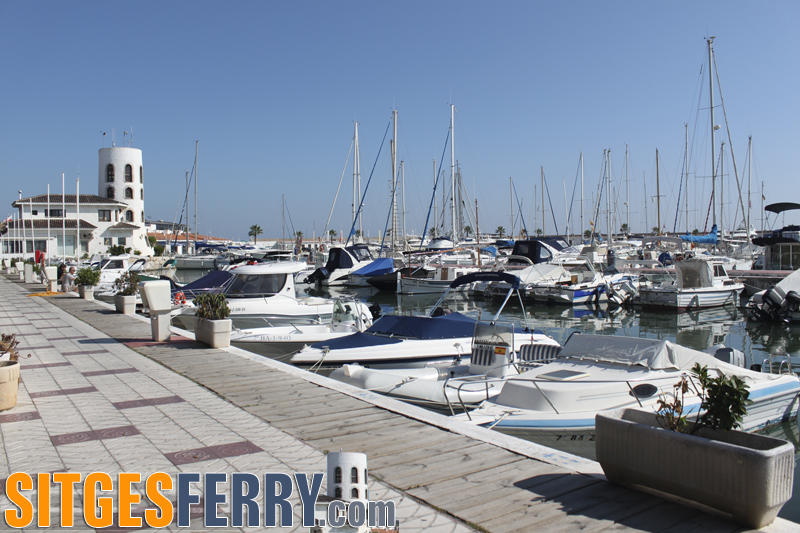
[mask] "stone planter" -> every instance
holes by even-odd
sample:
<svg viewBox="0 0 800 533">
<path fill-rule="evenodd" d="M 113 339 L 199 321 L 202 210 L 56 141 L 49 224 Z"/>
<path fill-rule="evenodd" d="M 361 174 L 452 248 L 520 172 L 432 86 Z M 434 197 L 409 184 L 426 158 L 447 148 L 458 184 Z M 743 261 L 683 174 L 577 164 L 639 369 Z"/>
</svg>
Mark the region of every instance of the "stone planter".
<svg viewBox="0 0 800 533">
<path fill-rule="evenodd" d="M 20 366 L 18 361 L 0 361 L 0 411 L 13 408 L 17 402 L 17 395 L 20 372 Z"/>
<path fill-rule="evenodd" d="M 220 348 L 230 346 L 230 340 L 232 325 L 232 319 L 216 320 L 200 319 L 194 316 L 193 321 L 193 326 L 196 340 L 207 344 L 213 348 Z"/>
<path fill-rule="evenodd" d="M 115 300 L 116 312 L 124 314 L 135 314 L 136 304 L 136 296 L 134 295 L 129 296 L 115 295 L 114 300 Z"/>
<path fill-rule="evenodd" d="M 770 437 L 737 431 L 723 431 L 701 430 L 697 437 L 660 428 L 653 413 L 631 409 L 623 409 L 596 415 L 596 457 L 609 481 L 621 485 L 638 485 L 700 503 L 731 515 L 735 521 L 748 527 L 758 529 L 773 522 L 781 508 L 791 498 L 794 472 L 794 447 L 788 442 Z"/>
<path fill-rule="evenodd" d="M 93 300 L 93 292 L 94 286 L 90 285 L 78 285 L 78 291 L 81 298 L 89 300 Z M 130 314 L 129 312 L 125 314 Z M 119 307 L 117 310 L 119 311 Z M 135 301 L 134 305 L 135 308 Z M 121 311 L 124 312 L 126 311 Z"/>
</svg>

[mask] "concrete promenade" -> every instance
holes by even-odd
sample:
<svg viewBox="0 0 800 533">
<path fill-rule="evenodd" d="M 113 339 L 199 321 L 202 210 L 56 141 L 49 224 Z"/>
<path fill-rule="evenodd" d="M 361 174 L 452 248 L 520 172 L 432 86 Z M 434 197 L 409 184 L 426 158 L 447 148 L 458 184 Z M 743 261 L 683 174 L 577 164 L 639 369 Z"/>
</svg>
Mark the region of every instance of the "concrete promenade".
<svg viewBox="0 0 800 533">
<path fill-rule="evenodd" d="M 726 520 L 691 508 L 607 483 L 595 463 L 463 423 L 233 348 L 216 351 L 194 341 L 189 334 L 161 344 L 151 342 L 148 320 L 117 314 L 107 305 L 66 295 L 44 298 L 26 296 L 36 288 L 0 276 L 0 333 L 17 333 L 24 355 L 18 405 L 0 414 L 0 433 L 4 454 L 0 467 L 0 481 L 13 472 L 105 472 L 112 475 L 122 472 L 165 472 L 173 476 L 179 472 L 285 472 L 326 472 L 326 451 L 358 451 L 368 454 L 370 498 L 396 501 L 401 532 L 534 531 L 619 531 L 732 533 L 745 530 Z M 267 528 L 272 531 L 302 531 L 299 498 L 294 492 L 294 528 Z M 88 530 L 81 516 L 83 493 L 77 490 L 74 531 Z M 800 531 L 799 525 L 781 519 L 762 532 Z M 194 508 L 190 531 L 202 530 L 202 506 Z M 58 490 L 52 486 L 53 525 L 58 525 Z M 148 503 L 144 497 L 133 513 L 141 514 Z M 218 507 L 219 516 L 231 516 L 228 505 Z M 0 511 L 11 505 L 2 490 Z M 26 531 L 42 531 L 35 520 Z"/>
</svg>

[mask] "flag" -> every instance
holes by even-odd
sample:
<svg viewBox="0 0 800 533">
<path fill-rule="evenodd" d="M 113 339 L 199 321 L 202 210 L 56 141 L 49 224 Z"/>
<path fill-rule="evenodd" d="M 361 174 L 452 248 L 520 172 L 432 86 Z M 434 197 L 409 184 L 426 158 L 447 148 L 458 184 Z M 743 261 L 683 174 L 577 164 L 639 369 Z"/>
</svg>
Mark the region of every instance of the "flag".
<svg viewBox="0 0 800 533">
<path fill-rule="evenodd" d="M 5 220 L 5 222 L 9 222 L 13 220 L 13 218 L 10 214 Z"/>
</svg>

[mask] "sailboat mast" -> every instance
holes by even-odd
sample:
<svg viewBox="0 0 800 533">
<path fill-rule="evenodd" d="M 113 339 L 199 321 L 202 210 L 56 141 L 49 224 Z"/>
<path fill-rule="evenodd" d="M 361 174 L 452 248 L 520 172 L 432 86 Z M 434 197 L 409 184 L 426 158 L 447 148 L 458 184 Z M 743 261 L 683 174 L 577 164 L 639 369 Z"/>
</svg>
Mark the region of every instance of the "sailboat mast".
<svg viewBox="0 0 800 533">
<path fill-rule="evenodd" d="M 186 242 L 186 254 L 189 254 L 189 226 L 188 222 L 189 218 L 189 208 L 188 199 L 189 189 L 188 170 L 186 173 L 186 181 L 185 202 L 186 218 L 185 222 L 186 232 L 185 236 Z"/>
<path fill-rule="evenodd" d="M 709 70 L 709 89 L 711 120 L 711 147 L 710 151 L 711 157 L 712 185 L 712 210 L 713 214 L 712 221 L 712 225 L 717 223 L 716 203 L 717 199 L 715 194 L 716 186 L 715 159 L 715 128 L 714 109 L 713 86 L 713 78 L 712 47 L 714 36 L 707 39 L 708 48 Z"/>
<path fill-rule="evenodd" d="M 437 216 L 436 195 L 435 191 L 437 178 L 436 161 L 437 160 L 433 159 L 433 181 L 434 185 L 433 204 L 433 236 L 436 236 L 437 232 Z M 426 235 L 422 235 L 422 240 L 424 241 Z"/>
<path fill-rule="evenodd" d="M 748 193 L 747 216 L 746 229 L 748 246 L 751 244 L 750 228 L 751 218 L 751 197 L 752 175 L 752 162 L 753 158 L 752 149 L 752 136 L 749 136 L 749 146 L 748 150 L 750 159 L 749 163 L 748 172 Z"/>
<path fill-rule="evenodd" d="M 545 208 L 544 197 L 545 193 L 544 180 L 543 166 L 541 166 L 541 180 L 542 202 L 542 236 L 546 235 L 545 225 L 546 227 L 545 214 Z"/>
<path fill-rule="evenodd" d="M 510 176 L 510 206 L 511 232 L 510 234 L 513 239 L 514 231 L 514 207 L 513 184 L 513 180 Z"/>
<path fill-rule="evenodd" d="M 284 210 L 285 202 L 285 198 L 283 194 L 282 196 L 282 203 L 281 207 L 282 219 L 282 235 L 281 250 L 285 249 L 285 214 Z"/>
<path fill-rule="evenodd" d="M 397 167 L 396 163 L 397 155 L 397 110 L 393 110 L 393 139 L 391 144 L 392 150 L 391 158 L 392 162 L 392 220 L 391 247 L 394 251 L 395 248 L 397 228 L 397 208 L 396 204 L 397 186 Z"/>
<path fill-rule="evenodd" d="M 684 170 L 685 178 L 685 206 L 686 228 L 686 232 L 689 233 L 689 215 L 688 192 L 688 127 L 688 123 L 685 123 L 685 166 Z"/>
<path fill-rule="evenodd" d="M 453 235 L 452 236 L 453 245 L 456 245 L 458 238 L 456 230 L 455 192 L 456 181 L 455 172 L 454 141 L 454 104 L 451 104 L 451 206 L 452 228 Z"/>
<path fill-rule="evenodd" d="M 718 233 L 721 239 L 724 235 L 724 174 L 723 170 L 724 156 L 724 142 L 721 143 L 720 160 L 720 190 L 721 188 L 720 197 L 720 224 L 718 229 Z"/>
<path fill-rule="evenodd" d="M 358 122 L 355 122 L 354 139 L 355 150 L 354 153 L 353 176 L 353 191 L 352 214 L 352 223 L 355 224 L 356 218 L 356 212 L 360 202 L 358 197 L 360 192 L 359 160 L 358 128 Z"/>
<path fill-rule="evenodd" d="M 657 231 L 657 235 L 661 235 L 660 209 L 660 192 L 659 169 L 659 164 L 658 149 L 656 149 L 656 171 L 657 194 L 656 198 L 657 206 L 657 223 L 658 227 Z"/>
<path fill-rule="evenodd" d="M 629 234 L 630 232 L 630 221 L 629 217 L 630 213 L 629 188 L 629 148 L 626 143 L 626 151 L 625 155 L 626 161 L 625 160 L 626 176 L 626 227 Z"/>
<path fill-rule="evenodd" d="M 646 182 L 646 175 L 644 171 L 643 173 L 644 197 L 645 203 L 644 203 L 645 225 L 645 233 L 649 232 L 647 214 L 647 203 Z"/>
<path fill-rule="evenodd" d="M 198 172 L 197 165 L 198 153 L 198 149 L 199 141 L 196 141 L 195 169 L 194 192 L 194 251 L 196 254 L 197 248 L 197 233 L 198 235 L 197 226 L 197 186 Z"/>
<path fill-rule="evenodd" d="M 613 230 L 611 222 L 611 185 L 610 162 L 610 155 L 611 149 L 609 148 L 606 155 L 607 157 L 606 173 L 607 177 L 607 189 L 606 193 L 607 203 L 607 237 L 608 241 L 607 244 L 611 244 L 613 240 Z"/>
<path fill-rule="evenodd" d="M 400 166 L 400 170 L 402 189 L 401 188 L 402 204 L 402 233 L 403 245 L 404 251 L 406 248 L 405 243 L 407 238 L 406 227 L 406 220 L 405 216 L 406 212 L 405 203 L 405 196 L 404 187 L 405 183 L 404 176 L 404 163 L 401 159 Z"/>
<path fill-rule="evenodd" d="M 581 224 L 580 222 L 579 240 L 582 239 L 582 233 L 584 230 L 584 166 L 583 155 L 581 151 L 580 154 L 581 181 L 581 188 L 580 207 L 581 211 L 580 216 Z"/>
</svg>

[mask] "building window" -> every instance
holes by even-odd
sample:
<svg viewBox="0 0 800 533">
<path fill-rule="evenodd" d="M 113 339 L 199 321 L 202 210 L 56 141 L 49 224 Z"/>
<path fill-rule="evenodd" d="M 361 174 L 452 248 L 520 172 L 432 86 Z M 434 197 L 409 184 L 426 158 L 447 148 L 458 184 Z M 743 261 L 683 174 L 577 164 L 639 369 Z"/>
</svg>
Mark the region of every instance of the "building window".
<svg viewBox="0 0 800 533">
<path fill-rule="evenodd" d="M 363 473 L 364 477 L 364 483 L 366 483 L 368 482 L 367 471 L 365 468 Z"/>
<path fill-rule="evenodd" d="M 139 170 L 140 183 L 143 183 L 143 167 L 141 166 L 140 165 Z"/>
<path fill-rule="evenodd" d="M 336 487 L 335 490 L 335 498 L 342 498 L 342 491 L 341 487 Z"/>
<path fill-rule="evenodd" d="M 118 245 L 126 245 L 126 237 L 119 237 L 117 240 Z"/>
<path fill-rule="evenodd" d="M 132 188 L 129 187 L 125 189 L 125 198 L 128 199 L 133 199 L 133 192 Z"/>
<path fill-rule="evenodd" d="M 351 497 L 355 499 L 358 499 L 359 497 L 359 492 L 357 488 L 353 488 L 351 491 Z"/>
<path fill-rule="evenodd" d="M 63 215 L 63 213 L 61 209 L 51 209 L 49 213 L 49 216 L 52 217 L 62 217 Z"/>
<path fill-rule="evenodd" d="M 32 215 L 38 215 L 38 210 L 32 210 Z"/>
<path fill-rule="evenodd" d="M 115 176 L 115 170 L 114 165 L 109 163 L 107 166 L 106 173 L 106 181 L 109 182 L 114 182 Z"/>
<path fill-rule="evenodd" d="M 358 483 L 358 471 L 356 467 L 352 467 L 351 472 L 351 482 L 354 483 Z"/>
<path fill-rule="evenodd" d="M 143 189 L 141 189 L 140 192 L 140 197 L 142 201 L 143 199 Z"/>
<path fill-rule="evenodd" d="M 335 483 L 342 483 L 342 472 L 341 467 L 337 466 L 335 469 L 334 473 L 335 477 Z"/>
<path fill-rule="evenodd" d="M 127 222 L 133 222 L 134 220 L 133 212 L 129 210 L 127 211 L 126 212 L 125 217 Z"/>
<path fill-rule="evenodd" d="M 107 198 L 112 199 L 116 196 L 115 195 L 114 187 L 107 187 L 106 196 Z"/>
<path fill-rule="evenodd" d="M 111 210 L 99 210 L 98 213 L 98 217 L 99 221 L 111 222 Z"/>
<path fill-rule="evenodd" d="M 112 246 L 113 244 L 113 238 L 107 237 L 105 237 L 104 240 L 104 245 L 108 246 Z"/>
<path fill-rule="evenodd" d="M 144 223 L 145 223 L 145 214 L 143 210 L 141 213 L 141 222 Z"/>
<path fill-rule="evenodd" d="M 125 182 L 132 182 L 132 166 L 128 163 L 125 167 Z"/>
</svg>

